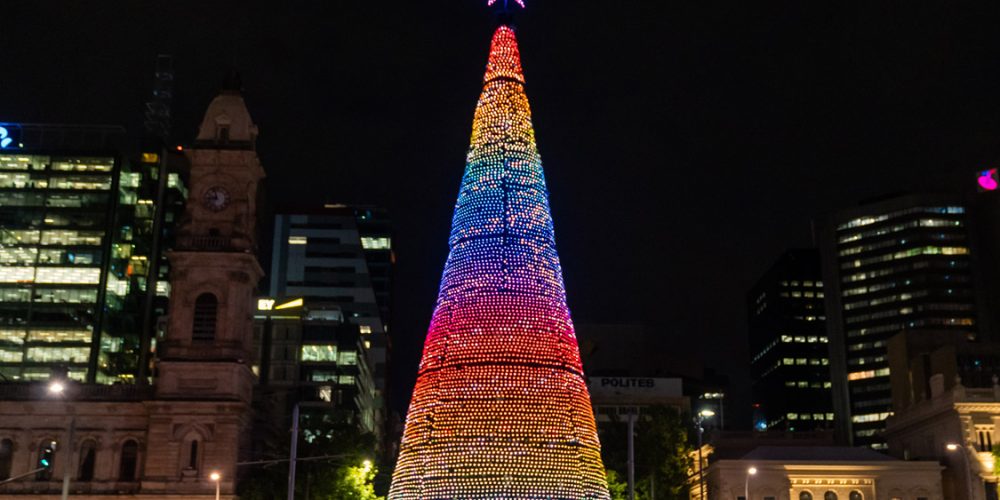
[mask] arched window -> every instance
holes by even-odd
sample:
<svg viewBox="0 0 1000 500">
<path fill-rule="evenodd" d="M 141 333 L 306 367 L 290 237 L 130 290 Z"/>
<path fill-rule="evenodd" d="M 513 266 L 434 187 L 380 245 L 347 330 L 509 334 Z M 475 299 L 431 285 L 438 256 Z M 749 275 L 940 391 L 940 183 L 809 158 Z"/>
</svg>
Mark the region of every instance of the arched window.
<svg viewBox="0 0 1000 500">
<path fill-rule="evenodd" d="M 190 443 L 189 454 L 188 469 L 198 470 L 198 463 L 199 443 L 197 440 L 193 440 Z"/>
<path fill-rule="evenodd" d="M 217 298 L 212 293 L 203 293 L 197 297 L 194 305 L 194 309 L 192 335 L 192 340 L 197 341 L 211 341 L 215 339 L 218 304 Z"/>
<path fill-rule="evenodd" d="M 119 471 L 119 481 L 135 481 L 137 469 L 139 448 L 138 443 L 134 440 L 129 440 L 122 444 Z"/>
<path fill-rule="evenodd" d="M 799 499 L 800 500 L 813 500 L 813 497 L 811 493 L 807 491 L 800 492 Z"/>
<path fill-rule="evenodd" d="M 824 500 L 836 500 L 839 498 L 838 497 L 836 493 L 832 491 L 826 491 L 824 495 Z"/>
<path fill-rule="evenodd" d="M 9 439 L 0 440 L 0 480 L 7 479 L 10 477 L 13 460 L 13 441 Z"/>
<path fill-rule="evenodd" d="M 863 500 L 863 496 L 860 492 L 855 490 L 856 491 L 851 491 L 849 495 L 849 500 Z"/>
<path fill-rule="evenodd" d="M 79 462 L 78 481 L 92 481 L 94 477 L 94 472 L 96 460 L 96 452 L 97 446 L 95 440 L 86 440 L 81 444 L 79 458 Z"/>
</svg>

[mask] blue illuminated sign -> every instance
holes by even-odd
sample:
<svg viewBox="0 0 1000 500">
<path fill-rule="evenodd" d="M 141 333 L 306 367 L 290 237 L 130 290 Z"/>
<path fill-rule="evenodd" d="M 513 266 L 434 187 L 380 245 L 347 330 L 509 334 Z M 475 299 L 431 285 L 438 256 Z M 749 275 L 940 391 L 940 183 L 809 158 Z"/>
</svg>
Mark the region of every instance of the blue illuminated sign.
<svg viewBox="0 0 1000 500">
<path fill-rule="evenodd" d="M 12 138 L 10 138 L 8 130 L 4 127 L 0 126 L 0 149 L 7 148 L 12 142 Z"/>
</svg>

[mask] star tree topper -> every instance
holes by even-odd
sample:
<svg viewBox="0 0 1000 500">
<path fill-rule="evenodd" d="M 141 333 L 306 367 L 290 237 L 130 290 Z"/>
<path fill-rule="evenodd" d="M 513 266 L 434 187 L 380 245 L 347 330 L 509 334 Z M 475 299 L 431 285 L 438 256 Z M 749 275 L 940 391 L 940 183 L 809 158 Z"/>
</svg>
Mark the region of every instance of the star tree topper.
<svg viewBox="0 0 1000 500">
<path fill-rule="evenodd" d="M 525 5 L 523 0 L 514 0 L 521 8 L 525 8 Z M 487 0 L 487 4 L 488 6 L 492 6 L 498 1 L 496 0 Z M 508 7 L 508 1 L 510 0 L 504 0 L 503 3 L 505 9 L 509 8 Z"/>
</svg>

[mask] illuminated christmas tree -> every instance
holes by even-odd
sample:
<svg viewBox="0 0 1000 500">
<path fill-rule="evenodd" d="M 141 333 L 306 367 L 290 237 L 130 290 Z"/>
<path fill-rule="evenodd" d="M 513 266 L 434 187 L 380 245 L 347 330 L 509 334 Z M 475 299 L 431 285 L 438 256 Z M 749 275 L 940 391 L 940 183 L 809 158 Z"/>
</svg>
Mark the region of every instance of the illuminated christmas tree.
<svg viewBox="0 0 1000 500">
<path fill-rule="evenodd" d="M 500 25 L 493 37 L 483 88 L 476 110 L 469 152 L 449 238 L 450 253 L 445 266 L 436 308 L 429 328 L 389 497 L 393 499 L 609 499 L 594 419 L 565 294 L 542 167 L 535 140 L 515 33 L 510 25 Z"/>
</svg>

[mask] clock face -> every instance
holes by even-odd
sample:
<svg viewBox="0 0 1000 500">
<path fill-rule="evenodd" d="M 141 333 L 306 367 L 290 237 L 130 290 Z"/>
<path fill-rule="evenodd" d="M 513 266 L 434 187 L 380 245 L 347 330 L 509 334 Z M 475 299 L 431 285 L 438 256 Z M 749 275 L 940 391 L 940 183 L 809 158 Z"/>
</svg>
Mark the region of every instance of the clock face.
<svg viewBox="0 0 1000 500">
<path fill-rule="evenodd" d="M 203 196 L 203 204 L 209 209 L 213 211 L 220 211 L 226 208 L 230 201 L 230 195 L 224 188 L 216 186 L 206 190 Z"/>
</svg>

